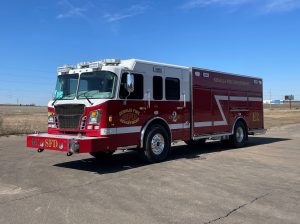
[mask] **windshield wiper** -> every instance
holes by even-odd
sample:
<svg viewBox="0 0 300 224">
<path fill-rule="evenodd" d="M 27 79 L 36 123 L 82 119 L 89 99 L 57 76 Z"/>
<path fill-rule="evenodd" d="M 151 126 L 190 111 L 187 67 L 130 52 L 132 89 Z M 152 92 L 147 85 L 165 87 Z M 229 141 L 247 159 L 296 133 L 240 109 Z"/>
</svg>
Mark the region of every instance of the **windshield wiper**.
<svg viewBox="0 0 300 224">
<path fill-rule="evenodd" d="M 61 100 L 63 98 L 55 98 L 52 104 L 52 107 L 54 105 L 57 100 Z"/>
<path fill-rule="evenodd" d="M 91 91 L 87 91 L 83 93 L 78 95 L 77 97 L 79 97 L 83 95 L 88 102 L 92 105 L 94 104 L 90 101 L 90 99 L 85 95 L 90 92 L 94 91 L 96 90 L 89 90 Z"/>
<path fill-rule="evenodd" d="M 58 99 L 59 98 L 55 98 L 52 104 L 52 107 Z"/>
<path fill-rule="evenodd" d="M 92 105 L 93 105 L 93 104 L 88 97 L 84 94 L 85 100 L 86 98 L 88 102 Z"/>
</svg>

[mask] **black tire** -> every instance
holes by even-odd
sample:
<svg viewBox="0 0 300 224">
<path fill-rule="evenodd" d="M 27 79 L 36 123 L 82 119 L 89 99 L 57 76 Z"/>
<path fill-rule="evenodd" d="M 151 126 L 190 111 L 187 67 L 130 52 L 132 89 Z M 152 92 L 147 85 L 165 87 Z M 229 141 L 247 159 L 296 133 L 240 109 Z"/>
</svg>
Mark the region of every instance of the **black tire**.
<svg viewBox="0 0 300 224">
<path fill-rule="evenodd" d="M 193 146 L 191 147 L 196 146 L 200 146 L 205 144 L 206 140 L 207 139 L 201 139 L 197 140 L 193 140 L 185 141 L 185 143 L 189 146 Z"/>
<path fill-rule="evenodd" d="M 248 134 L 245 126 L 243 122 L 239 121 L 238 121 L 235 126 L 233 135 L 231 135 L 229 141 L 230 139 L 230 145 L 231 143 L 232 147 L 237 148 L 244 147 L 246 145 L 248 138 Z"/>
<path fill-rule="evenodd" d="M 149 129 L 146 134 L 144 139 L 144 143 L 143 152 L 148 162 L 153 163 L 161 162 L 165 160 L 167 158 L 170 148 L 170 139 L 169 135 L 167 131 L 163 126 L 159 125 L 154 125 L 149 128 Z"/>
<path fill-rule="evenodd" d="M 91 155 L 97 159 L 98 160 L 107 160 L 111 158 L 112 158 L 112 156 L 113 152 L 93 152 L 89 154 Z"/>
</svg>

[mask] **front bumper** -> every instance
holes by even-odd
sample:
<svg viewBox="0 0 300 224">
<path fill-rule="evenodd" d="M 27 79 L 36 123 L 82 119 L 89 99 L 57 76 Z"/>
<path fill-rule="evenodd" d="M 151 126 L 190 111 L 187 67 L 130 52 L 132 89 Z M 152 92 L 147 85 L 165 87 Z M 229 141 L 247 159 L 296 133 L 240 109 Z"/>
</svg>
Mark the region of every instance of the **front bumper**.
<svg viewBox="0 0 300 224">
<path fill-rule="evenodd" d="M 108 141 L 108 137 L 92 137 L 72 135 L 58 135 L 43 133 L 39 134 L 33 134 L 27 136 L 26 146 L 32 148 L 36 148 L 41 151 L 46 150 L 54 150 L 63 152 L 74 153 L 86 153 L 102 151 L 114 151 Z"/>
</svg>

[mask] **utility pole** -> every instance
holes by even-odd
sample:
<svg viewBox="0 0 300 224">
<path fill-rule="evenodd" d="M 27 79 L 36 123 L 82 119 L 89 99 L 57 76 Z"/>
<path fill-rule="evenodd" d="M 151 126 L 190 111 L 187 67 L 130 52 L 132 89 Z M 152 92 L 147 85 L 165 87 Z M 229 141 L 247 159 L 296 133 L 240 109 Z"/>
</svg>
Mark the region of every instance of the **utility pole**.
<svg viewBox="0 0 300 224">
<path fill-rule="evenodd" d="M 270 101 L 269 105 L 270 103 L 270 110 L 272 106 L 271 104 L 272 98 L 271 88 L 270 90 L 270 99 L 269 97 Z"/>
</svg>

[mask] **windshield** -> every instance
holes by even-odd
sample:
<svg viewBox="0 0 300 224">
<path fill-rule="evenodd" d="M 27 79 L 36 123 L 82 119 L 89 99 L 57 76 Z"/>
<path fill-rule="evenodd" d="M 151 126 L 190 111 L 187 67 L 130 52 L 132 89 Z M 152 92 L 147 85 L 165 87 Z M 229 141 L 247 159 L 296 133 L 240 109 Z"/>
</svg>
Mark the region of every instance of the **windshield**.
<svg viewBox="0 0 300 224">
<path fill-rule="evenodd" d="M 98 72 L 83 73 L 81 74 L 80 79 L 77 97 L 78 97 L 78 99 L 88 98 L 93 99 L 109 99 L 114 97 L 115 93 L 117 77 L 114 73 L 106 71 L 96 71 Z"/>
<path fill-rule="evenodd" d="M 62 75 L 58 76 L 55 92 L 54 98 L 55 100 L 60 99 L 71 100 L 75 98 L 76 94 L 77 87 L 78 83 L 78 74 L 74 74 L 70 75 L 69 74 L 67 75 Z"/>
</svg>

